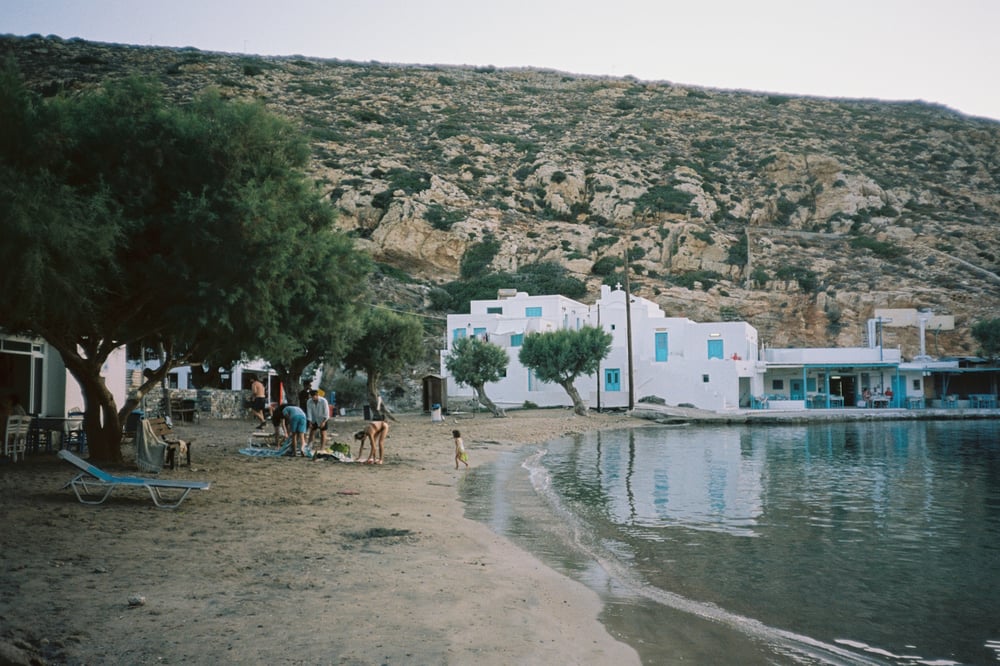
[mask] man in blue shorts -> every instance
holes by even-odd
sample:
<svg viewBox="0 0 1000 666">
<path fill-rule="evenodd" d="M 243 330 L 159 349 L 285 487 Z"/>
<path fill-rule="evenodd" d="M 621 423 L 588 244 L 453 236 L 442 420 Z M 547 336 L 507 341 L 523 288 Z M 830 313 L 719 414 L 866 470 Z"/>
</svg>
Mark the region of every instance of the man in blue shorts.
<svg viewBox="0 0 1000 666">
<path fill-rule="evenodd" d="M 291 447 L 286 455 L 293 456 L 300 455 L 305 456 L 305 438 L 307 427 L 307 421 L 305 412 L 299 406 L 287 405 L 282 409 L 282 415 L 285 422 L 286 433 L 292 438 Z"/>
</svg>

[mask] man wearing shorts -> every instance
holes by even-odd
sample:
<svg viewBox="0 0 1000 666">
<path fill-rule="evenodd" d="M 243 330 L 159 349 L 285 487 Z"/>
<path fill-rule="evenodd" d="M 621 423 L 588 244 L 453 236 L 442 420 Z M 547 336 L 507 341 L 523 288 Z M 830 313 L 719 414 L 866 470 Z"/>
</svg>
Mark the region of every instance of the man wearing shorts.
<svg viewBox="0 0 1000 666">
<path fill-rule="evenodd" d="M 252 399 L 251 400 L 251 409 L 256 418 L 259 420 L 258 430 L 263 429 L 266 424 L 266 419 L 264 413 L 266 405 L 265 388 L 263 383 L 255 376 L 252 381 L 251 388 Z"/>
<path fill-rule="evenodd" d="M 307 421 L 305 412 L 297 406 L 291 405 L 287 405 L 282 409 L 282 414 L 285 424 L 286 431 L 292 439 L 288 454 L 286 454 L 293 457 L 297 455 L 306 456 L 305 450 L 306 446 L 305 437 L 307 426 Z"/>
<path fill-rule="evenodd" d="M 310 392 L 310 398 L 307 402 L 307 406 L 306 411 L 309 431 L 308 438 L 308 443 L 311 448 L 314 435 L 319 430 L 320 438 L 320 450 L 326 450 L 328 420 L 330 415 L 329 404 L 325 397 L 319 395 L 319 391 L 313 388 Z"/>
</svg>

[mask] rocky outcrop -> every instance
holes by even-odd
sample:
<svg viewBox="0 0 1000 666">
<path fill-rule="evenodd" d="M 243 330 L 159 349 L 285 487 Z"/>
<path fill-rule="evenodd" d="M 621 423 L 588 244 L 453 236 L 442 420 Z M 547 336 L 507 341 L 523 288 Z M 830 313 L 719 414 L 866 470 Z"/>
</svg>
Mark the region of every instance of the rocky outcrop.
<svg viewBox="0 0 1000 666">
<path fill-rule="evenodd" d="M 211 86 L 230 96 L 257 100 L 301 125 L 313 148 L 312 171 L 339 215 L 337 226 L 357 237 L 359 246 L 426 287 L 456 279 L 464 252 L 489 235 L 501 244 L 492 268 L 510 271 L 537 261 L 558 261 L 596 293 L 603 278 L 590 272 L 595 263 L 631 248 L 632 288 L 673 314 L 704 320 L 745 318 L 773 345 L 863 345 L 865 322 L 877 308 L 926 308 L 956 317 L 957 331 L 939 337 L 936 355 L 975 353 L 968 328 L 1000 311 L 1000 122 L 966 117 L 932 104 L 775 96 L 537 70 L 367 64 L 297 57 L 258 58 L 185 49 L 146 48 L 37 37 L 3 37 L 0 46 L 14 57 L 30 85 L 44 94 L 73 91 L 113 77 L 138 74 L 161 80 L 167 93 L 182 101 Z M 886 344 L 911 344 L 910 331 L 893 331 Z"/>
</svg>

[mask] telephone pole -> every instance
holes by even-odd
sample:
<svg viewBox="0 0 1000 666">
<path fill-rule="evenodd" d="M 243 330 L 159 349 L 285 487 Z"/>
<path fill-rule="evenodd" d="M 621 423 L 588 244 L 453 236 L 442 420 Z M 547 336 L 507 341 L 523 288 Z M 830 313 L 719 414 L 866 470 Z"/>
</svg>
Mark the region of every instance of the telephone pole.
<svg viewBox="0 0 1000 666">
<path fill-rule="evenodd" d="M 628 243 L 624 253 L 626 313 L 627 350 L 628 368 L 628 390 L 629 394 L 628 403 L 628 407 L 630 411 L 634 410 L 635 398 L 634 382 L 632 336 L 631 314 L 630 273 L 630 264 Z"/>
</svg>

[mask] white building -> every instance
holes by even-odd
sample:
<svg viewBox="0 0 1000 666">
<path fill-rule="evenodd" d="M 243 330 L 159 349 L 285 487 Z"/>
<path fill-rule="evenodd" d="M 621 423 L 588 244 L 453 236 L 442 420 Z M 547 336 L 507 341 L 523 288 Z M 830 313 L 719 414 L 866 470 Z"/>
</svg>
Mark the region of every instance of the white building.
<svg viewBox="0 0 1000 666">
<path fill-rule="evenodd" d="M 759 348 L 757 330 L 746 322 L 695 322 L 683 317 L 667 317 L 654 302 L 633 295 L 627 312 L 624 291 L 603 286 L 598 301 L 589 306 L 561 296 L 533 296 L 513 290 L 501 290 L 496 299 L 471 302 L 469 315 L 448 315 L 446 348 L 442 354 L 441 375 L 446 378 L 448 397 L 473 398 L 472 388 L 457 385 L 447 372 L 446 363 L 455 339 L 476 335 L 506 350 L 509 360 L 506 377 L 485 387 L 490 398 L 502 407 L 517 407 L 529 402 L 542 407 L 572 405 L 563 387 L 539 381 L 517 359 L 525 334 L 593 325 L 613 334 L 612 348 L 596 376 L 579 377 L 575 388 L 590 408 L 621 408 L 629 406 L 629 382 L 631 377 L 635 404 L 648 397 L 661 398 L 667 405 L 689 405 L 713 411 L 759 408 L 790 410 L 862 407 L 919 408 L 942 405 L 939 396 L 934 396 L 933 373 L 957 369 L 957 363 L 933 361 L 923 353 L 912 361 L 904 364 L 900 349 L 884 349 L 870 333 L 868 347 L 840 348 Z M 629 372 L 627 321 L 631 320 L 632 368 Z"/>
<path fill-rule="evenodd" d="M 477 335 L 508 351 L 509 361 L 506 377 L 485 387 L 490 398 L 500 406 L 522 406 L 526 401 L 541 406 L 571 406 L 570 398 L 561 386 L 538 381 L 518 360 L 518 351 L 526 334 L 567 328 L 578 329 L 585 325 L 598 326 L 614 336 L 610 354 L 601 364 L 598 375 L 578 378 L 576 388 L 590 408 L 612 408 L 629 407 L 629 380 L 633 381 L 633 400 L 656 396 L 669 404 L 691 404 L 704 409 L 720 410 L 751 406 L 751 397 L 763 392 L 764 364 L 757 362 L 757 331 L 745 322 L 697 323 L 682 317 L 667 317 L 656 303 L 634 295 L 627 309 L 624 291 L 603 286 L 599 300 L 591 306 L 557 295 L 533 296 L 511 290 L 501 290 L 496 299 L 471 302 L 469 315 L 448 315 L 446 348 L 442 355 L 442 376 L 446 377 L 448 396 L 472 398 L 472 389 L 457 385 L 447 374 L 446 361 L 455 339 Z M 629 370 L 627 324 L 631 319 L 633 368 Z"/>
<path fill-rule="evenodd" d="M 66 368 L 59 353 L 42 339 L 11 335 L 0 332 L 0 392 L 8 394 L 13 393 L 18 396 L 24 409 L 30 414 L 48 417 L 65 417 L 69 412 L 84 409 L 82 388 Z M 121 347 L 112 352 L 100 372 L 117 405 L 123 404 L 126 395 L 125 348 Z"/>
</svg>

